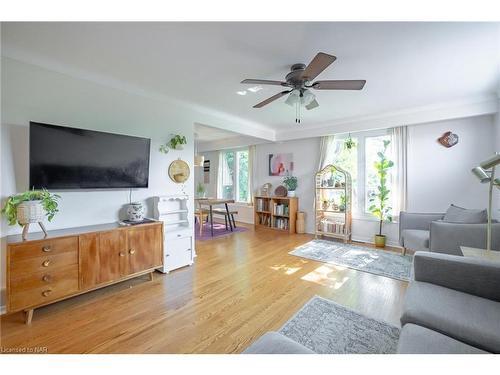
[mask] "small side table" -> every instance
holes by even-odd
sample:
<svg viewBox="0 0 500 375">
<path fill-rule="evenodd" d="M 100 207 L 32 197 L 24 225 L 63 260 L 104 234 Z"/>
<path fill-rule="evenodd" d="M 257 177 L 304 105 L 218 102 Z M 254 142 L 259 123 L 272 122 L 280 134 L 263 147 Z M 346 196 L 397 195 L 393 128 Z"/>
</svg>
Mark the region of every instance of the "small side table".
<svg viewBox="0 0 500 375">
<path fill-rule="evenodd" d="M 465 257 L 471 257 L 485 259 L 490 261 L 499 262 L 500 262 L 500 251 L 490 250 L 492 251 L 487 251 L 486 249 L 482 249 L 463 246 L 460 247 L 462 252 Z"/>
</svg>

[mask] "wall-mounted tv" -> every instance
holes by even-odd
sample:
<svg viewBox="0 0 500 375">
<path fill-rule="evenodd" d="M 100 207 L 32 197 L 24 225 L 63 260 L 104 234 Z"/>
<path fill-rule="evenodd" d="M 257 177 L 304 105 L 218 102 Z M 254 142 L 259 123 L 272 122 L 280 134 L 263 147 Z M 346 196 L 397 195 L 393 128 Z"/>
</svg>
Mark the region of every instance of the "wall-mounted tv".
<svg viewBox="0 0 500 375">
<path fill-rule="evenodd" d="M 35 122 L 30 122 L 29 144 L 30 176 L 29 180 L 30 188 L 41 189 L 41 188 L 62 190 L 71 189 L 137 188 L 148 188 L 150 145 L 150 139 L 75 128 L 46 124 Z"/>
</svg>

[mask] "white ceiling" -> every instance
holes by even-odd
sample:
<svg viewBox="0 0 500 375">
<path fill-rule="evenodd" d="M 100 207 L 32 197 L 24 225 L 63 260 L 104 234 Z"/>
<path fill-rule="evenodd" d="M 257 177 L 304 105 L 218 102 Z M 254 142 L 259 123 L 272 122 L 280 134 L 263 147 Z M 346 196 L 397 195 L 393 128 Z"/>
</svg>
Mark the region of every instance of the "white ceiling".
<svg viewBox="0 0 500 375">
<path fill-rule="evenodd" d="M 239 136 L 239 134 L 237 133 L 213 127 L 200 124 L 195 124 L 194 131 L 197 136 L 197 140 L 202 142 L 206 142 L 217 141 L 225 139 Z"/>
<path fill-rule="evenodd" d="M 337 55 L 337 61 L 320 75 L 318 79 L 366 79 L 367 83 L 363 91 L 316 91 L 319 108 L 304 113 L 302 128 L 307 129 L 332 121 L 407 109 L 482 95 L 495 94 L 499 88 L 499 23 L 49 23 L 3 23 L 2 28 L 2 54 L 29 62 L 68 68 L 121 82 L 152 92 L 207 108 L 282 132 L 294 126 L 295 111 L 280 100 L 260 109 L 253 109 L 252 105 L 280 91 L 280 86 L 266 86 L 260 91 L 242 96 L 235 93 L 249 87 L 238 83 L 245 78 L 256 78 L 282 80 L 293 63 L 308 63 L 318 51 Z"/>
</svg>

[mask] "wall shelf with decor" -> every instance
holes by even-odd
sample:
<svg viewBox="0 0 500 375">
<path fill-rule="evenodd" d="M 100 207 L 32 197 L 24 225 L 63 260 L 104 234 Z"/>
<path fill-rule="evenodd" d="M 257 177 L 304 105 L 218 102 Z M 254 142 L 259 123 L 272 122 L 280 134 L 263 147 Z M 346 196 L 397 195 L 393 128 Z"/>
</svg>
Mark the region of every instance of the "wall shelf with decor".
<svg viewBox="0 0 500 375">
<path fill-rule="evenodd" d="M 328 165 L 315 175 L 315 231 L 316 237 L 320 236 L 324 236 L 343 239 L 346 243 L 351 240 L 352 228 L 352 182 L 350 174 L 341 168 L 333 165 Z"/>
<path fill-rule="evenodd" d="M 256 196 L 254 198 L 254 224 L 255 228 L 263 227 L 283 231 L 291 233 L 289 234 L 295 233 L 295 224 L 297 215 L 298 203 L 298 197 Z"/>
</svg>

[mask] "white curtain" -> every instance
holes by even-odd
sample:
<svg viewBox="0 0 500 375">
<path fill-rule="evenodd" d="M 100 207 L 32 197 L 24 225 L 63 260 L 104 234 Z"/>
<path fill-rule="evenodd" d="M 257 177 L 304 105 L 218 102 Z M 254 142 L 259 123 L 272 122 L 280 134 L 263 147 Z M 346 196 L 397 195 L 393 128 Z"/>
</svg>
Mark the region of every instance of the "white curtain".
<svg viewBox="0 0 500 375">
<path fill-rule="evenodd" d="M 332 135 L 321 137 L 320 142 L 320 155 L 318 167 L 318 171 L 322 170 L 326 166 L 329 164 L 334 164 L 343 147 L 342 142 L 335 142 L 335 138 L 334 135 Z"/>
<path fill-rule="evenodd" d="M 247 202 L 251 205 L 253 205 L 253 198 L 255 193 L 256 187 L 255 188 L 256 165 L 255 160 L 256 150 L 256 146 L 254 145 L 250 145 L 248 151 L 248 195 Z"/>
<path fill-rule="evenodd" d="M 217 169 L 215 185 L 216 198 L 222 198 L 222 191 L 223 171 L 223 154 L 221 151 L 217 151 Z"/>
<path fill-rule="evenodd" d="M 393 216 L 399 218 L 399 213 L 406 210 L 407 206 L 407 176 L 408 142 L 408 131 L 407 126 L 398 126 L 400 127 L 391 128 L 391 142 L 393 146 L 393 150 L 396 173 L 395 179 L 393 207 Z"/>
</svg>

